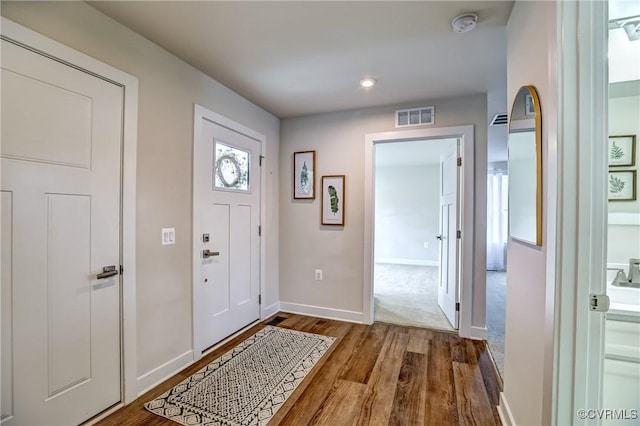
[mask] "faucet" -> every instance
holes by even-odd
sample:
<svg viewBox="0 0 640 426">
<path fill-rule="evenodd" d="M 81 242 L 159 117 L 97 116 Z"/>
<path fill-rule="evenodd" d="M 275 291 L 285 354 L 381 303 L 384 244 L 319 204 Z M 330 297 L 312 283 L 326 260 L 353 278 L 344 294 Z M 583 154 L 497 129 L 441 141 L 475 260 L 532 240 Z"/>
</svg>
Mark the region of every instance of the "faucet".
<svg viewBox="0 0 640 426">
<path fill-rule="evenodd" d="M 629 284 L 627 285 L 630 287 L 640 287 L 640 259 L 636 258 L 631 258 L 629 261 L 629 271 L 627 275 Z"/>
<path fill-rule="evenodd" d="M 618 271 L 612 283 L 613 286 L 620 287 L 640 288 L 640 259 L 634 258 L 629 259 L 629 271 L 626 276 L 625 273 L 622 269 L 618 269 Z"/>
</svg>

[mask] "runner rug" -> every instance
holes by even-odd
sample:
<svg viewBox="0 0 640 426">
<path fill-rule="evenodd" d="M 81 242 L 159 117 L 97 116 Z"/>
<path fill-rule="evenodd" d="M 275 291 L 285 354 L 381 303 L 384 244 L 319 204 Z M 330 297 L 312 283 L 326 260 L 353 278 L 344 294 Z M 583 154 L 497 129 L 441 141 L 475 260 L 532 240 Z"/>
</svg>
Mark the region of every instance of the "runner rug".
<svg viewBox="0 0 640 426">
<path fill-rule="evenodd" d="M 275 327 L 267 326 L 203 368 L 161 396 L 145 404 L 147 410 L 184 425 L 263 425 L 267 423 L 332 344 L 336 338 Z"/>
</svg>

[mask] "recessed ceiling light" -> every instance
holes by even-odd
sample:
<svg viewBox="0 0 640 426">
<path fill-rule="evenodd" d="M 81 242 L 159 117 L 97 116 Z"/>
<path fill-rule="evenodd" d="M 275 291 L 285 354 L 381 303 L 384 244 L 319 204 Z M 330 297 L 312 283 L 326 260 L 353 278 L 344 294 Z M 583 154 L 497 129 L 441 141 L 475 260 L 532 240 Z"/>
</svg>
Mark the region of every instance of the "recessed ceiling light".
<svg viewBox="0 0 640 426">
<path fill-rule="evenodd" d="M 360 81 L 360 85 L 365 88 L 369 88 L 375 85 L 376 84 L 376 80 L 374 78 L 368 77 Z"/>
</svg>

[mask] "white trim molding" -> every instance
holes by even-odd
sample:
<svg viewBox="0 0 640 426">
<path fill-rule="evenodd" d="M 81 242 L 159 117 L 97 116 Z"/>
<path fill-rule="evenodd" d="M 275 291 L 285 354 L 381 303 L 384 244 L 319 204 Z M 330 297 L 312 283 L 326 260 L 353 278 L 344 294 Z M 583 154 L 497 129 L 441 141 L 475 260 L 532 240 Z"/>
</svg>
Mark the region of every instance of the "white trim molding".
<svg viewBox="0 0 640 426">
<path fill-rule="evenodd" d="M 557 188 L 550 188 L 549 198 L 553 197 L 548 212 L 552 231 L 549 235 L 550 247 L 547 253 L 547 323 L 545 328 L 553 332 L 553 340 L 547 343 L 552 347 L 544 363 L 553 371 L 544 373 L 551 379 L 544 387 L 553 391 L 544 396 L 543 423 L 583 425 L 600 423 L 578 417 L 579 409 L 600 409 L 602 402 L 602 383 L 604 360 L 604 313 L 590 311 L 588 303 L 590 293 L 599 294 L 606 292 L 607 192 L 607 145 L 601 142 L 607 140 L 608 92 L 607 48 L 608 44 L 607 2 L 557 2 L 558 13 L 557 34 L 557 72 L 558 101 L 557 118 L 557 143 L 549 153 L 549 182 L 557 182 Z M 549 123 L 548 128 L 553 128 L 555 123 Z"/>
<path fill-rule="evenodd" d="M 140 396 L 152 389 L 164 381 L 173 376 L 194 363 L 193 351 L 191 350 L 177 356 L 163 364 L 137 378 L 138 384 L 138 392 L 137 396 Z"/>
<path fill-rule="evenodd" d="M 363 313 L 361 312 L 352 311 L 337 309 L 287 302 L 280 302 L 280 310 L 284 312 L 310 316 L 334 320 L 363 324 Z"/>
<path fill-rule="evenodd" d="M 502 423 L 505 426 L 515 426 L 516 424 L 512 413 L 504 393 L 502 391 L 500 394 L 500 402 L 498 406 L 498 413 Z"/>
<path fill-rule="evenodd" d="M 137 397 L 137 352 L 136 293 L 136 176 L 137 155 L 138 91 L 138 79 L 111 66 L 7 19 L 2 16 L 0 25 L 2 37 L 64 63 L 116 84 L 124 89 L 124 103 L 122 152 L 121 235 L 121 264 L 125 273 L 121 276 L 121 287 L 122 301 L 121 312 L 122 346 L 122 399 L 126 405 Z"/>
<path fill-rule="evenodd" d="M 420 266 L 424 266 L 439 267 L 439 261 L 435 260 L 410 259 L 401 258 L 376 258 L 375 261 L 376 264 L 390 264 L 401 265 Z"/>
<path fill-rule="evenodd" d="M 459 264 L 459 300 L 461 304 L 459 323 L 459 336 L 480 339 L 486 336 L 486 330 L 474 329 L 473 320 L 473 306 L 486 305 L 485 285 L 475 273 L 474 245 L 476 232 L 475 227 L 475 138 L 473 125 L 446 127 L 365 134 L 365 204 L 364 253 L 363 314 L 362 321 L 367 324 L 371 324 L 374 318 L 373 289 L 373 279 L 375 224 L 374 211 L 375 199 L 375 168 L 375 144 L 412 140 L 423 140 L 453 138 L 460 139 L 460 155 L 463 161 L 460 169 L 459 210 L 462 235 Z M 478 303 L 474 303 L 474 297 L 478 300 L 483 299 Z"/>
</svg>

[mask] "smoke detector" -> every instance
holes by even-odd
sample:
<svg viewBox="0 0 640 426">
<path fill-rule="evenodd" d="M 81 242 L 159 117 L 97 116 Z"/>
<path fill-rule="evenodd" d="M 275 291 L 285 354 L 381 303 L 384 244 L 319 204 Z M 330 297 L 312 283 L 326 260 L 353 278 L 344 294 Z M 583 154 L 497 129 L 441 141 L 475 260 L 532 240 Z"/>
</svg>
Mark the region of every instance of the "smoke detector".
<svg viewBox="0 0 640 426">
<path fill-rule="evenodd" d="M 472 30 L 476 27 L 478 16 L 473 13 L 467 13 L 457 16 L 453 19 L 451 24 L 454 32 L 459 33 L 463 33 L 468 32 Z"/>
</svg>

